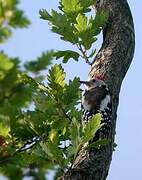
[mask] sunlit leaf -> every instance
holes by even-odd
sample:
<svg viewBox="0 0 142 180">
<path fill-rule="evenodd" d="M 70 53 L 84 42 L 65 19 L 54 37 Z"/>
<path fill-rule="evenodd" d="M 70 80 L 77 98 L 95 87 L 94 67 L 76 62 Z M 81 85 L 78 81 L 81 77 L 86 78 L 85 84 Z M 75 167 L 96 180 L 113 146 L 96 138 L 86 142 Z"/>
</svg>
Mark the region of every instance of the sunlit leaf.
<svg viewBox="0 0 142 180">
<path fill-rule="evenodd" d="M 7 136 L 10 130 L 10 127 L 5 125 L 4 124 L 0 122 L 0 135 L 4 136 L 5 138 Z"/>
<path fill-rule="evenodd" d="M 55 95 L 56 97 L 62 95 L 64 86 L 65 86 L 65 74 L 64 70 L 61 65 L 62 64 L 57 65 L 59 64 L 55 64 L 49 71 L 48 80 L 49 82 L 48 86 L 49 85 L 51 93 Z"/>
<path fill-rule="evenodd" d="M 77 29 L 79 33 L 81 33 L 87 30 L 87 17 L 85 15 L 79 14 L 78 15 L 76 19 L 77 23 L 76 25 L 75 23 L 75 28 Z"/>
<path fill-rule="evenodd" d="M 84 129 L 84 132 L 83 143 L 85 143 L 89 141 L 95 137 L 95 132 L 96 134 L 97 130 L 101 128 L 102 124 L 101 125 L 101 120 L 102 118 L 100 113 L 99 113 L 95 115 L 94 115 L 90 121 L 89 119 L 89 121 L 86 125 Z"/>
<path fill-rule="evenodd" d="M 82 11 L 83 10 L 83 6 L 81 6 L 81 4 L 79 0 L 61 0 L 62 10 L 66 13 L 68 14 Z"/>
<path fill-rule="evenodd" d="M 14 65 L 14 64 L 4 53 L 0 53 L 0 70 L 7 71 L 11 69 Z"/>
<path fill-rule="evenodd" d="M 8 28 L 6 27 L 2 27 L 4 28 L 0 28 L 0 43 L 2 43 L 6 40 L 11 36 L 11 30 Z"/>
</svg>

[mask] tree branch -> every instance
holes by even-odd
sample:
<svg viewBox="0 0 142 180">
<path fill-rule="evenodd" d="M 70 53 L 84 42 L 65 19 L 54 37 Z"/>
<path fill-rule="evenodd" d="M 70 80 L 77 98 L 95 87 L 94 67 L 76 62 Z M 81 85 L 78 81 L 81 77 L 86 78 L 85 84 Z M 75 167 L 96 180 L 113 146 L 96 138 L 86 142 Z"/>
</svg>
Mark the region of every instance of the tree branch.
<svg viewBox="0 0 142 180">
<path fill-rule="evenodd" d="M 97 11 L 104 10 L 108 12 L 109 14 L 108 22 L 106 26 L 103 30 L 103 43 L 101 48 L 96 57 L 94 62 L 91 67 L 89 74 L 89 78 L 93 78 L 97 75 L 105 77 L 105 81 L 109 86 L 112 96 L 112 105 L 113 103 L 112 112 L 112 128 L 110 133 L 111 143 L 99 151 L 88 150 L 84 154 L 80 154 L 76 159 L 71 169 L 66 172 L 60 179 L 73 180 L 106 180 L 112 157 L 113 149 L 113 145 L 115 133 L 117 108 L 119 100 L 119 95 L 121 84 L 130 65 L 133 57 L 135 44 L 135 38 L 133 21 L 129 7 L 126 0 L 104 0 L 102 6 L 96 6 Z"/>
<path fill-rule="evenodd" d="M 85 58 L 85 60 L 88 65 L 92 65 L 92 64 L 89 60 L 89 59 L 86 54 L 86 50 L 83 50 L 82 46 L 79 44 L 77 44 L 77 48 L 79 49 L 82 54 L 81 56 L 84 60 Z"/>
</svg>

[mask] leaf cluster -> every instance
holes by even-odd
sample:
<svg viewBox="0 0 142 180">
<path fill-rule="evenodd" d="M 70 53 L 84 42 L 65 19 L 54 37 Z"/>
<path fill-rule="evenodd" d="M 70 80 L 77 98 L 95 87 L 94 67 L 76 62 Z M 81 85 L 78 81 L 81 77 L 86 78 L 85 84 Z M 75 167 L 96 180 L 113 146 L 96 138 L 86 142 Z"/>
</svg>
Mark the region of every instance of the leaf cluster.
<svg viewBox="0 0 142 180">
<path fill-rule="evenodd" d="M 6 175 L 12 177 L 13 167 L 15 163 L 17 163 L 17 167 L 14 172 L 20 171 L 19 179 L 24 176 L 23 172 L 20 168 L 28 168 L 32 163 L 33 171 L 38 167 L 43 172 L 42 163 L 44 168 L 48 169 L 47 164 L 51 169 L 58 165 L 60 169 L 64 169 L 72 162 L 79 151 L 84 145 L 93 138 L 96 132 L 101 126 L 101 117 L 99 114 L 92 118 L 92 120 L 83 128 L 81 121 L 81 112 L 78 105 L 80 99 L 79 78 L 75 78 L 67 84 L 65 80 L 66 74 L 60 63 L 52 66 L 47 77 L 47 84 L 42 83 L 31 77 L 25 72 L 21 72 L 18 67 L 18 61 L 10 59 L 6 55 L 2 53 L 5 63 L 1 68 L 5 73 L 0 82 L 0 85 L 7 84 L 3 89 L 3 93 L 1 93 L 1 99 L 0 103 L 4 106 L 0 106 L 0 144 L 1 148 L 0 153 L 0 162 L 2 170 Z M 9 74 L 13 71 L 13 75 L 10 80 Z M 5 172 L 5 164 L 8 171 Z M 33 110 L 29 109 L 34 106 Z M 94 148 L 98 148 L 97 144 Z"/>
<path fill-rule="evenodd" d="M 51 13 L 47 12 L 47 10 L 43 9 L 39 12 L 42 19 L 46 20 L 50 23 L 51 27 L 51 29 L 53 32 L 58 34 L 62 40 L 69 42 L 77 46 L 78 52 L 77 52 L 70 50 L 62 51 L 58 51 L 55 55 L 56 59 L 61 58 L 62 56 L 64 64 L 65 62 L 66 64 L 68 60 L 71 59 L 78 61 L 78 60 L 80 56 L 88 63 L 89 63 L 89 58 L 91 58 L 95 55 L 95 51 L 89 52 L 90 48 L 93 46 L 94 42 L 96 42 L 98 34 L 100 33 L 107 20 L 107 13 L 103 11 L 97 12 L 95 17 L 92 15 L 88 15 L 88 11 L 89 13 L 91 11 L 90 6 L 91 6 L 95 3 L 94 0 L 88 0 L 84 1 L 76 0 L 60 0 L 59 12 L 52 9 Z"/>
<path fill-rule="evenodd" d="M 87 63 L 95 55 L 95 49 L 91 53 L 87 51 L 92 47 L 107 19 L 106 11 L 97 13 L 95 17 L 88 15 L 95 0 L 60 0 L 59 11 L 52 10 L 50 14 L 44 9 L 39 11 L 41 18 L 46 20 L 50 23 L 52 31 L 60 35 L 61 39 L 77 46 L 77 51 L 70 50 L 48 51 L 41 54 L 37 59 L 26 62 L 24 65 L 21 65 L 19 58 L 11 58 L 2 51 L 0 53 L 0 171 L 10 179 L 15 179 L 15 174 L 17 175 L 17 179 L 21 179 L 27 176 L 31 176 L 35 179 L 46 179 L 46 175 L 50 169 L 56 169 L 56 173 L 58 174 L 72 164 L 75 158 L 78 154 L 80 150 L 84 151 L 88 148 L 99 148 L 108 144 L 110 142 L 106 139 L 102 139 L 92 144 L 88 144 L 93 138 L 98 130 L 102 126 L 100 114 L 95 115 L 86 125 L 82 125 L 81 121 L 82 115 L 80 104 L 81 95 L 79 79 L 77 76 L 72 80 L 66 81 L 66 73 L 61 64 L 56 64 L 52 65 L 54 58 L 58 59 L 62 57 L 63 63 L 67 63 L 70 58 L 77 62 L 81 56 Z M 6 40 L 11 34 L 11 28 L 25 27 L 29 24 L 29 20 L 24 16 L 23 12 L 17 8 L 18 0 L 0 0 L 0 42 Z M 49 75 L 45 76 L 45 69 Z"/>
<path fill-rule="evenodd" d="M 18 9 L 17 6 L 19 2 L 18 0 L 1 0 L 0 3 L 0 43 L 2 43 L 10 37 L 12 33 L 12 28 L 23 28 L 27 27 L 30 23 L 30 21 L 25 16 L 23 11 Z"/>
<path fill-rule="evenodd" d="M 38 71 L 38 73 L 43 70 L 45 70 L 48 66 L 52 64 L 53 57 L 54 53 L 53 51 L 46 51 L 48 52 L 43 52 L 41 56 L 40 56 L 35 60 L 30 60 L 30 61 L 25 63 L 25 65 L 24 65 L 27 70 L 33 72 L 33 73 L 37 73 Z"/>
<path fill-rule="evenodd" d="M 37 167 L 42 173 L 44 177 L 46 172 L 42 170 L 48 166 L 46 164 L 50 165 L 50 161 L 43 156 L 44 152 L 39 154 L 37 153 L 35 154 L 38 148 L 40 152 L 41 147 L 39 146 L 33 151 L 29 155 L 29 151 L 25 152 L 27 147 L 32 148 L 33 145 L 39 143 L 39 137 L 38 140 L 35 138 L 44 132 L 43 131 L 47 127 L 43 124 L 46 119 L 46 115 L 38 110 L 32 111 L 29 110 L 32 108 L 34 102 L 33 98 L 37 90 L 39 94 L 39 88 L 35 88 L 37 84 L 36 84 L 34 79 L 29 77 L 28 74 L 30 72 L 27 67 L 26 71 L 21 70 L 20 64 L 20 60 L 17 58 L 11 58 L 4 53 L 5 52 L 0 52 L 0 162 L 1 166 L 0 171 L 5 175 L 10 178 L 14 178 L 15 174 L 18 173 L 17 179 L 22 179 L 22 177 L 27 176 L 23 172 L 22 168 L 28 169 L 29 166 L 33 166 L 33 170 L 34 176 L 40 176 L 35 170 Z M 51 56 L 52 52 L 48 51 L 48 52 L 44 53 L 48 59 L 46 63 L 36 70 L 37 75 L 35 79 L 39 79 L 41 70 L 44 70 L 46 66 L 52 62 L 53 57 Z M 36 62 L 42 61 L 42 57 L 46 58 L 43 55 L 41 58 L 37 58 Z M 21 75 L 25 79 L 23 80 L 20 79 Z M 40 83 L 38 85 L 41 89 Z M 43 97 L 42 95 L 39 97 Z"/>
</svg>

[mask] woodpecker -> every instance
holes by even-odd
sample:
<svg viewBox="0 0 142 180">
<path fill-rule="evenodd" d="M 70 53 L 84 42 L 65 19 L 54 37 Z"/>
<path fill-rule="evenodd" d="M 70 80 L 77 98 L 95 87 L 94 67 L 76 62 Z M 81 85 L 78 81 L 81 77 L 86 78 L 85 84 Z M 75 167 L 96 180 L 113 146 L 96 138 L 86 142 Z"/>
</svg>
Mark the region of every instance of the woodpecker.
<svg viewBox="0 0 142 180">
<path fill-rule="evenodd" d="M 103 1 L 105 0 L 97 0 L 96 2 L 97 6 L 98 4 L 100 8 L 103 4 L 105 2 Z"/>
<path fill-rule="evenodd" d="M 83 115 L 83 119 L 82 117 L 83 122 L 87 122 L 92 116 L 98 113 L 101 113 L 102 115 L 102 121 L 103 125 L 99 131 L 98 136 L 99 134 L 99 140 L 101 135 L 101 138 L 105 138 L 109 132 L 110 131 L 111 119 L 112 108 L 111 105 L 111 96 L 109 91 L 108 86 L 104 81 L 102 77 L 97 77 L 88 81 L 80 81 L 80 83 L 85 85 L 86 87 L 84 92 L 82 96 L 82 103 Z"/>
</svg>

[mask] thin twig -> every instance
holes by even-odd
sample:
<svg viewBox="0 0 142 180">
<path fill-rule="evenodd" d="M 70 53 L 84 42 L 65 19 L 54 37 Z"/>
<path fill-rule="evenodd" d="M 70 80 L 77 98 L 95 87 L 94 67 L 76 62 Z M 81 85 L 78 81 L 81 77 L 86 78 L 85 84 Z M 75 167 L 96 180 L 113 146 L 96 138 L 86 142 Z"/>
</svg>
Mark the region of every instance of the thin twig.
<svg viewBox="0 0 142 180">
<path fill-rule="evenodd" d="M 61 109 L 65 117 L 71 121 L 73 120 L 69 117 L 69 116 L 62 107 Z"/>
<path fill-rule="evenodd" d="M 86 63 L 90 65 L 92 64 L 89 60 L 86 54 L 86 50 L 83 50 L 82 46 L 80 44 L 76 44 L 78 49 L 81 51 L 82 55 L 81 57 L 85 59 Z"/>
</svg>

